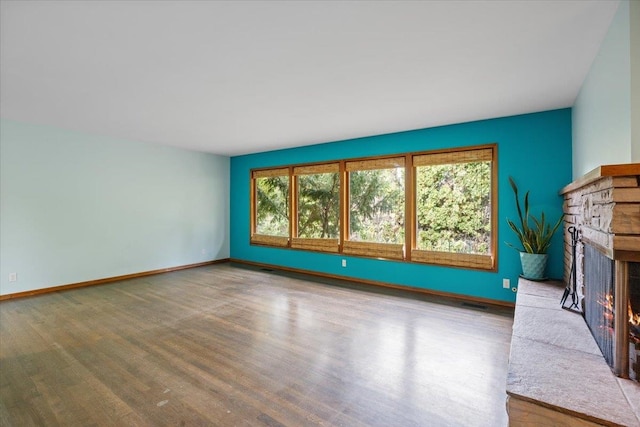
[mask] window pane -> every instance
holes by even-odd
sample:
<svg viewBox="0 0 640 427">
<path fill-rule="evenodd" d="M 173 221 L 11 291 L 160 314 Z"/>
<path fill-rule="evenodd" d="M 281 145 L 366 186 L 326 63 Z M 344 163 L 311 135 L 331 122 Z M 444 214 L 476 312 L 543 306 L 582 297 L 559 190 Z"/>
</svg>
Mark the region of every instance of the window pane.
<svg viewBox="0 0 640 427">
<path fill-rule="evenodd" d="M 482 161 L 417 167 L 416 186 L 417 248 L 425 250 L 448 252 L 478 254 L 490 254 L 491 230 L 491 161 Z"/>
<path fill-rule="evenodd" d="M 305 238 L 338 238 L 339 232 L 339 173 L 321 173 L 317 174 L 303 175 L 298 176 L 298 237 Z"/>
<path fill-rule="evenodd" d="M 349 240 L 382 243 L 404 243 L 405 179 L 405 168 L 393 168 L 391 169 L 382 169 L 355 171 L 349 172 L 349 191 L 350 219 Z"/>
<path fill-rule="evenodd" d="M 256 178 L 256 200 L 257 204 L 256 213 L 256 234 L 279 236 L 289 236 L 289 176 L 275 176 L 273 177 L 266 177 Z"/>
</svg>

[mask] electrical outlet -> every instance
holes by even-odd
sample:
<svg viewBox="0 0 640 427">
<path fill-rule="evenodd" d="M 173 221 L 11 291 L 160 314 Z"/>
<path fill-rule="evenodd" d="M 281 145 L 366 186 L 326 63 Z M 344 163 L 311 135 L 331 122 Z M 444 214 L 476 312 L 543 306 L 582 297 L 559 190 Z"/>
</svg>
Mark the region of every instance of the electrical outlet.
<svg viewBox="0 0 640 427">
<path fill-rule="evenodd" d="M 506 278 L 503 278 L 503 288 L 508 289 L 510 288 L 510 279 Z"/>
<path fill-rule="evenodd" d="M 342 259 L 342 267 L 346 267 L 347 265 L 347 261 L 346 259 Z"/>
<path fill-rule="evenodd" d="M 17 273 L 10 273 L 9 276 L 9 282 L 16 282 L 17 280 Z"/>
</svg>

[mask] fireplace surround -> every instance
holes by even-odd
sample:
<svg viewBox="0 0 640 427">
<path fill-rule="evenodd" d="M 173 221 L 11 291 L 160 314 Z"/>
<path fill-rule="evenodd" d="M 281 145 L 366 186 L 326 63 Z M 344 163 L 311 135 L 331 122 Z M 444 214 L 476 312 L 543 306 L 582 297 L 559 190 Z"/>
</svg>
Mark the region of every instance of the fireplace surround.
<svg viewBox="0 0 640 427">
<path fill-rule="evenodd" d="M 576 288 L 578 300 L 588 326 L 606 361 L 617 376 L 640 381 L 640 272 L 640 164 L 630 164 L 601 166 L 561 190 L 564 197 L 565 229 L 565 284 L 570 281 L 572 257 L 571 236 L 566 230 L 570 227 L 576 227 L 580 237 L 576 249 Z"/>
</svg>

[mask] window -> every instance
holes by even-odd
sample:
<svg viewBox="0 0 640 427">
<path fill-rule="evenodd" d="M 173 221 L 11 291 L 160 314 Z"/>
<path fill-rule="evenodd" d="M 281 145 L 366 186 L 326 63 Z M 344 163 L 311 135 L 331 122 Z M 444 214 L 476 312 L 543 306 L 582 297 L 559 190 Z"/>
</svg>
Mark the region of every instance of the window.
<svg viewBox="0 0 640 427">
<path fill-rule="evenodd" d="M 288 246 L 290 230 L 290 187 L 289 168 L 253 171 L 252 175 L 253 195 L 252 211 L 253 215 L 251 242 L 256 243 L 269 244 L 279 246 Z"/>
<path fill-rule="evenodd" d="M 405 158 L 401 157 L 391 158 L 346 162 L 346 170 L 348 174 L 348 208 L 349 228 L 343 251 L 348 254 L 400 259 L 404 259 L 405 207 Z"/>
<path fill-rule="evenodd" d="M 340 188 L 339 163 L 294 167 L 293 171 L 295 187 L 296 211 L 293 235 L 291 246 L 295 248 L 334 252 L 338 252 L 339 248 L 340 204 Z"/>
<path fill-rule="evenodd" d="M 414 156 L 413 163 L 415 170 L 415 209 L 416 229 L 415 242 L 412 259 L 419 261 L 461 266 L 471 266 L 479 268 L 493 268 L 492 213 L 492 197 L 493 149 L 485 149 L 458 151 Z"/>
<path fill-rule="evenodd" d="M 343 160 L 331 163 L 302 165 L 251 171 L 251 243 L 300 249 L 489 270 L 496 269 L 497 215 L 497 145 L 491 145 L 364 159 Z"/>
</svg>

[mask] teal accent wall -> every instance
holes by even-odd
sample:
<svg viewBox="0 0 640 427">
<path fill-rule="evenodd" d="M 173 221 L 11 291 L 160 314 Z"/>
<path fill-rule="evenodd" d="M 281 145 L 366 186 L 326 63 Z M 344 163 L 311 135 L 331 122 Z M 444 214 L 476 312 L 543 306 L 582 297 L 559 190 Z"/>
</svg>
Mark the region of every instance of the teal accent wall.
<svg viewBox="0 0 640 427">
<path fill-rule="evenodd" d="M 128 141 L 47 127 L 2 120 L 0 129 L 0 294 L 9 294 L 103 278 L 173 267 L 229 257 L 229 158 L 132 141 Z M 10 273 L 17 273 L 17 282 L 8 282 Z"/>
<path fill-rule="evenodd" d="M 551 217 L 556 218 L 562 213 L 562 199 L 557 192 L 572 180 L 572 159 L 571 109 L 557 110 L 349 140 L 241 156 L 231 157 L 231 230 L 231 258 L 354 278 L 508 302 L 515 301 L 515 293 L 502 287 L 502 278 L 509 278 L 515 287 L 520 271 L 519 254 L 504 244 L 504 240 L 515 242 L 515 237 L 506 224 L 505 217 L 513 218 L 517 216 L 508 177 L 513 175 L 522 190 L 531 189 L 532 212 L 543 210 Z M 257 168 L 334 160 L 478 145 L 494 142 L 498 144 L 498 272 L 489 272 L 412 263 L 400 262 L 304 251 L 253 246 L 249 244 L 250 222 L 250 169 Z M 550 260 L 547 273 L 553 278 L 562 278 L 563 272 L 562 234 L 558 233 L 549 252 Z M 347 259 L 347 268 L 340 267 L 342 258 Z"/>
</svg>

